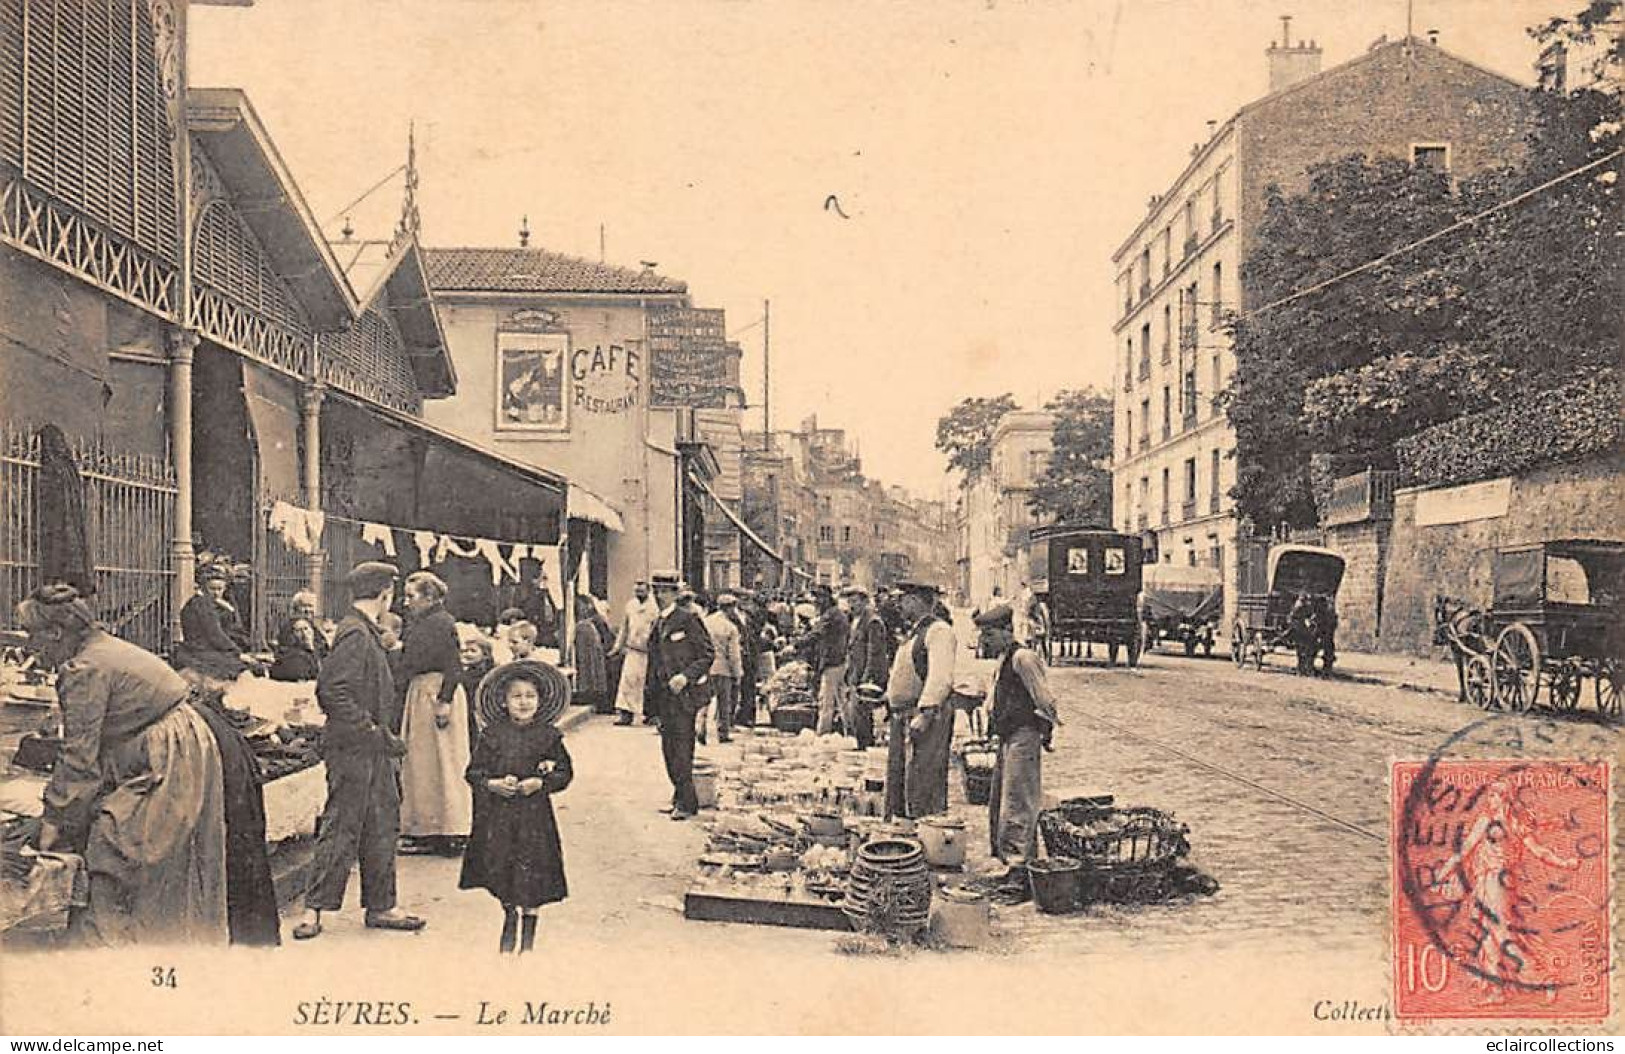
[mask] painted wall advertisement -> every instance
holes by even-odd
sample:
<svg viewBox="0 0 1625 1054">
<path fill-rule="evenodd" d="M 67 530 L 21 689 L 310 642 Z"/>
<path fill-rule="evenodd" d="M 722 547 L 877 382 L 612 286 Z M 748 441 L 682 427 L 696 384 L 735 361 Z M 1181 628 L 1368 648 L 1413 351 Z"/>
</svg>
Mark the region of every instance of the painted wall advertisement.
<svg viewBox="0 0 1625 1054">
<path fill-rule="evenodd" d="M 625 346 L 619 344 L 584 346 L 573 349 L 570 354 L 570 371 L 574 403 L 578 408 L 595 413 L 620 413 L 637 406 L 641 374 L 641 352 L 631 343 Z"/>
<path fill-rule="evenodd" d="M 567 334 L 499 330 L 497 336 L 497 430 L 503 431 L 563 432 L 568 430 L 568 408 L 565 399 L 565 362 L 569 342 Z"/>
<path fill-rule="evenodd" d="M 732 405 L 738 393 L 738 347 L 726 341 L 725 311 L 718 309 L 704 309 L 662 305 L 648 310 L 648 342 L 652 405 L 720 408 Z"/>
</svg>

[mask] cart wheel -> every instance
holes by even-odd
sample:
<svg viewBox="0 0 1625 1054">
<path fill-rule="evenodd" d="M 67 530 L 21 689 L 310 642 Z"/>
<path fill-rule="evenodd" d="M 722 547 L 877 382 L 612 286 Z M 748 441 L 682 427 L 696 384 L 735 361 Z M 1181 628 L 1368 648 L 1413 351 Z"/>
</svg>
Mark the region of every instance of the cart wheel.
<svg viewBox="0 0 1625 1054">
<path fill-rule="evenodd" d="M 1558 710 L 1571 713 L 1578 708 L 1581 694 L 1581 669 L 1572 663 L 1567 663 L 1553 669 L 1549 678 L 1549 705 Z"/>
<path fill-rule="evenodd" d="M 1230 639 L 1232 660 L 1237 668 L 1243 668 L 1245 664 L 1245 647 L 1246 637 L 1241 625 L 1238 621 L 1233 626 Z"/>
<path fill-rule="evenodd" d="M 1532 631 L 1522 623 L 1513 623 L 1501 632 L 1496 643 L 1493 659 L 1494 676 L 1497 699 L 1502 709 L 1523 713 L 1529 711 L 1536 703 L 1539 695 L 1541 672 L 1540 647 Z"/>
<path fill-rule="evenodd" d="M 1484 710 L 1491 710 L 1497 708 L 1497 698 L 1494 682 L 1494 673 L 1489 656 L 1482 654 L 1472 655 L 1465 666 L 1465 689 L 1467 701 Z"/>
<path fill-rule="evenodd" d="M 1621 716 L 1622 696 L 1625 692 L 1625 672 L 1617 660 L 1610 659 L 1600 665 L 1594 681 L 1597 707 L 1600 713 L 1608 718 L 1617 720 Z"/>
<path fill-rule="evenodd" d="M 1264 660 L 1266 647 L 1262 631 L 1254 631 L 1251 640 L 1252 657 L 1255 669 L 1261 671 L 1264 667 Z"/>
</svg>

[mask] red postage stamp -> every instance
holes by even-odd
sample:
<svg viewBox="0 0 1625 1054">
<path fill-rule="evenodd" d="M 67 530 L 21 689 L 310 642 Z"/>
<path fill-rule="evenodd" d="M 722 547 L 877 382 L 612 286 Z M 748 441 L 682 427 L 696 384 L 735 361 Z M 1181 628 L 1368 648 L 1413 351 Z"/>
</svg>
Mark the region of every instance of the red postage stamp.
<svg viewBox="0 0 1625 1054">
<path fill-rule="evenodd" d="M 1396 1018 L 1415 1021 L 1456 1019 L 1566 1021 L 1602 1020 L 1610 1014 L 1610 908 L 1609 766 L 1607 762 L 1432 760 L 1394 763 L 1392 787 L 1392 947 Z"/>
</svg>

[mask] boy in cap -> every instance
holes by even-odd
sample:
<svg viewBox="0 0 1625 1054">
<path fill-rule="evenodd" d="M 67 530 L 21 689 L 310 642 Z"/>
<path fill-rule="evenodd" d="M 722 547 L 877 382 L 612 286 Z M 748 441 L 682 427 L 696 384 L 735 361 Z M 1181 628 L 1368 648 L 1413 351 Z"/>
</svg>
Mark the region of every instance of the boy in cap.
<svg viewBox="0 0 1625 1054">
<path fill-rule="evenodd" d="M 399 759 L 406 754 L 405 743 L 392 731 L 399 719 L 394 684 L 378 624 L 392 604 L 398 569 L 392 564 L 368 561 L 356 566 L 346 578 L 353 608 L 341 621 L 330 653 L 317 678 L 316 698 L 327 719 L 322 742 L 328 790 L 305 899 L 306 917 L 292 930 L 295 939 L 311 939 L 322 933 L 321 913 L 340 910 L 352 865 L 359 861 L 366 927 L 413 931 L 423 929 L 425 921 L 397 907 L 395 859 L 400 817 Z"/>
<path fill-rule="evenodd" d="M 1048 686 L 1043 664 L 1037 653 L 1016 639 L 1012 608 L 1001 604 L 975 618 L 985 649 L 1000 660 L 990 696 L 990 730 L 999 740 L 993 786 L 989 798 L 989 828 L 992 853 L 1009 865 L 1023 864 L 1036 854 L 1037 817 L 1042 801 L 1042 753 L 1050 748 L 1053 730 L 1059 723 L 1054 698 Z"/>
</svg>

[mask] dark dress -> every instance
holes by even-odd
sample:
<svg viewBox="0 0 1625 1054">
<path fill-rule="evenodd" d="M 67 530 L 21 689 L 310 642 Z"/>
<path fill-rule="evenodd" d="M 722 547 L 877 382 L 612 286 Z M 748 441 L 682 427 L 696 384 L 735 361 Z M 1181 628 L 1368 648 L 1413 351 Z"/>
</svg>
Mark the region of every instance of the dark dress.
<svg viewBox="0 0 1625 1054">
<path fill-rule="evenodd" d="M 464 889 L 484 889 L 504 903 L 530 908 L 563 900 L 568 894 L 557 825 L 549 796 L 568 787 L 574 772 L 560 732 L 552 724 L 536 721 L 522 727 L 504 718 L 488 726 L 482 734 L 466 774 L 474 795 L 473 829 L 464 857 L 459 886 Z M 538 765 L 546 759 L 555 763 L 553 772 L 543 777 L 545 787 L 534 795 L 504 799 L 487 789 L 486 780 L 511 775 L 524 779 L 538 774 Z"/>
<path fill-rule="evenodd" d="M 296 641 L 291 641 L 286 644 L 279 644 L 270 673 L 271 679 L 283 682 L 314 681 L 319 675 L 320 664 L 317 651 Z"/>
<path fill-rule="evenodd" d="M 240 658 L 245 643 L 236 610 L 199 591 L 183 605 L 180 617 L 183 641 L 174 648 L 178 667 L 225 680 L 235 679 L 246 667 Z"/>
</svg>

